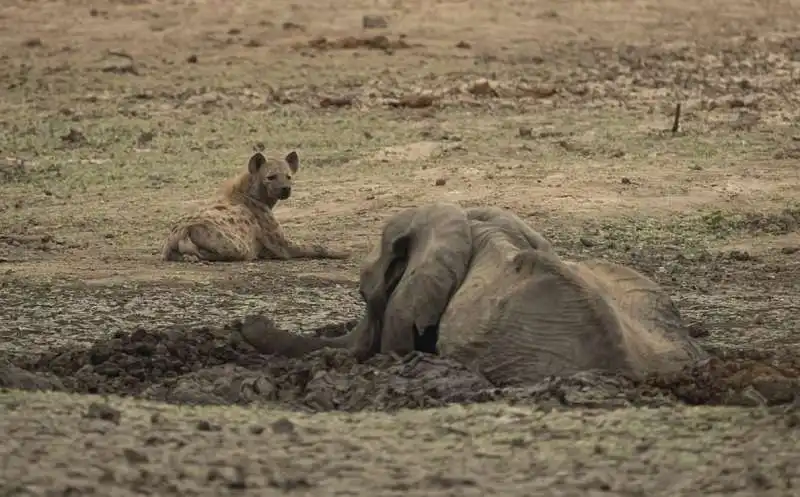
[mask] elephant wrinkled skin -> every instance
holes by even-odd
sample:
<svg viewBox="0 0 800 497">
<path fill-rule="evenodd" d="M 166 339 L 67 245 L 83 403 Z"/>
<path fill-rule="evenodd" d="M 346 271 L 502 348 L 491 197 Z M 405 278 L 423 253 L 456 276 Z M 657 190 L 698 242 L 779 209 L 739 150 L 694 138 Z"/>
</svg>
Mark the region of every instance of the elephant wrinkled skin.
<svg viewBox="0 0 800 497">
<path fill-rule="evenodd" d="M 656 283 L 631 268 L 601 260 L 573 262 L 560 259 L 553 251 L 550 243 L 513 213 L 496 207 L 462 208 L 453 204 L 437 203 L 399 212 L 385 224 L 379 246 L 369 255 L 361 270 L 360 289 L 367 306 L 364 317 L 346 336 L 333 338 L 298 335 L 268 327 L 262 317 L 247 318 L 242 328 L 242 337 L 262 353 L 300 356 L 324 347 L 348 348 L 362 360 L 378 353 L 436 352 L 462 362 L 498 386 L 531 384 L 553 375 L 567 375 L 583 371 L 600 371 L 640 378 L 647 374 L 670 372 L 706 357 L 706 353 L 690 338 L 672 301 Z"/>
</svg>

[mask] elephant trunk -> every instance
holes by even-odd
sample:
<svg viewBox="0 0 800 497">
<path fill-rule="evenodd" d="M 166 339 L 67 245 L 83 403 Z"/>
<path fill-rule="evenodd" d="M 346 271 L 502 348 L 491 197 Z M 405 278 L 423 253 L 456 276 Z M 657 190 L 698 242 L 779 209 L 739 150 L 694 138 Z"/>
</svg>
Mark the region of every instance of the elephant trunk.
<svg viewBox="0 0 800 497">
<path fill-rule="evenodd" d="M 324 337 L 296 334 L 277 328 L 271 320 L 264 316 L 254 316 L 244 319 L 240 332 L 242 339 L 260 353 L 270 355 L 278 355 L 293 358 L 298 358 L 310 353 L 324 348 L 351 349 L 358 358 L 365 358 L 369 353 L 369 348 L 363 345 L 368 335 L 368 318 L 364 318 L 352 329 L 347 334 L 337 337 Z"/>
</svg>

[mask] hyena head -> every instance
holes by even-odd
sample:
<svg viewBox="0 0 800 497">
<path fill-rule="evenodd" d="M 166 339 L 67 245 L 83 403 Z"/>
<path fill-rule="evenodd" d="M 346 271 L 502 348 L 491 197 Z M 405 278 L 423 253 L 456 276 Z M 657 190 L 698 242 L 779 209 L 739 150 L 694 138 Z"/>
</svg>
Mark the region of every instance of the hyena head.
<svg viewBox="0 0 800 497">
<path fill-rule="evenodd" d="M 299 158 L 297 152 L 293 151 L 281 159 L 268 159 L 260 152 L 256 152 L 250 159 L 248 165 L 249 179 L 248 194 L 262 202 L 272 206 L 279 200 L 286 200 L 291 196 L 292 177 L 299 167 Z"/>
</svg>

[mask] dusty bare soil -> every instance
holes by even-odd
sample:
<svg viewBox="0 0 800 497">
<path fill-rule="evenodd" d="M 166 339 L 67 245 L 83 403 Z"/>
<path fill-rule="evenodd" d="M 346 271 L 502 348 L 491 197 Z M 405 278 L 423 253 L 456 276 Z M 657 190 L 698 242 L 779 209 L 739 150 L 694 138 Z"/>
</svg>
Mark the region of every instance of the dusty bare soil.
<svg viewBox="0 0 800 497">
<path fill-rule="evenodd" d="M 284 492 L 306 495 L 595 495 L 793 495 L 800 485 L 798 417 L 800 295 L 800 127 L 800 13 L 793 1 L 600 1 L 550 0 L 341 2 L 307 5 L 282 1 L 12 1 L 0 5 L 0 383 L 2 495 L 164 494 L 203 495 Z M 512 209 L 545 234 L 565 258 L 604 257 L 630 265 L 653 277 L 672 294 L 689 326 L 715 358 L 672 377 L 638 382 L 590 374 L 548 380 L 526 389 L 500 390 L 455 363 L 431 356 L 378 357 L 360 365 L 344 354 L 324 351 L 301 361 L 259 356 L 237 339 L 237 323 L 248 313 L 268 313 L 282 328 L 311 333 L 341 333 L 362 311 L 356 284 L 359 260 L 376 241 L 382 220 L 400 208 L 440 199 L 467 205 L 493 204 Z M 215 192 L 220 182 L 240 170 L 258 141 L 276 155 L 296 149 L 302 162 L 292 197 L 275 210 L 290 237 L 352 251 L 352 260 L 169 265 L 158 260 L 159 247 L 171 223 Z M 677 130 L 672 130 L 677 103 L 682 107 Z"/>
</svg>

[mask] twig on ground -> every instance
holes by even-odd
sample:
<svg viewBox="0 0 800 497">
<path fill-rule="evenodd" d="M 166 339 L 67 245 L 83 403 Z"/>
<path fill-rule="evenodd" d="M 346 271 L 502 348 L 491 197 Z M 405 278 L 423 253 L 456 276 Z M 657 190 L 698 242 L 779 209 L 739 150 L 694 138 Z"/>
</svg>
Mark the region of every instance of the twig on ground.
<svg viewBox="0 0 800 497">
<path fill-rule="evenodd" d="M 672 133 L 675 134 L 679 131 L 680 123 L 681 104 L 677 102 L 674 114 L 674 119 L 673 124 L 671 130 Z"/>
<path fill-rule="evenodd" d="M 107 54 L 111 56 L 115 56 L 127 59 L 131 61 L 135 60 L 132 56 L 126 52 L 121 50 L 109 50 L 108 49 Z"/>
</svg>

